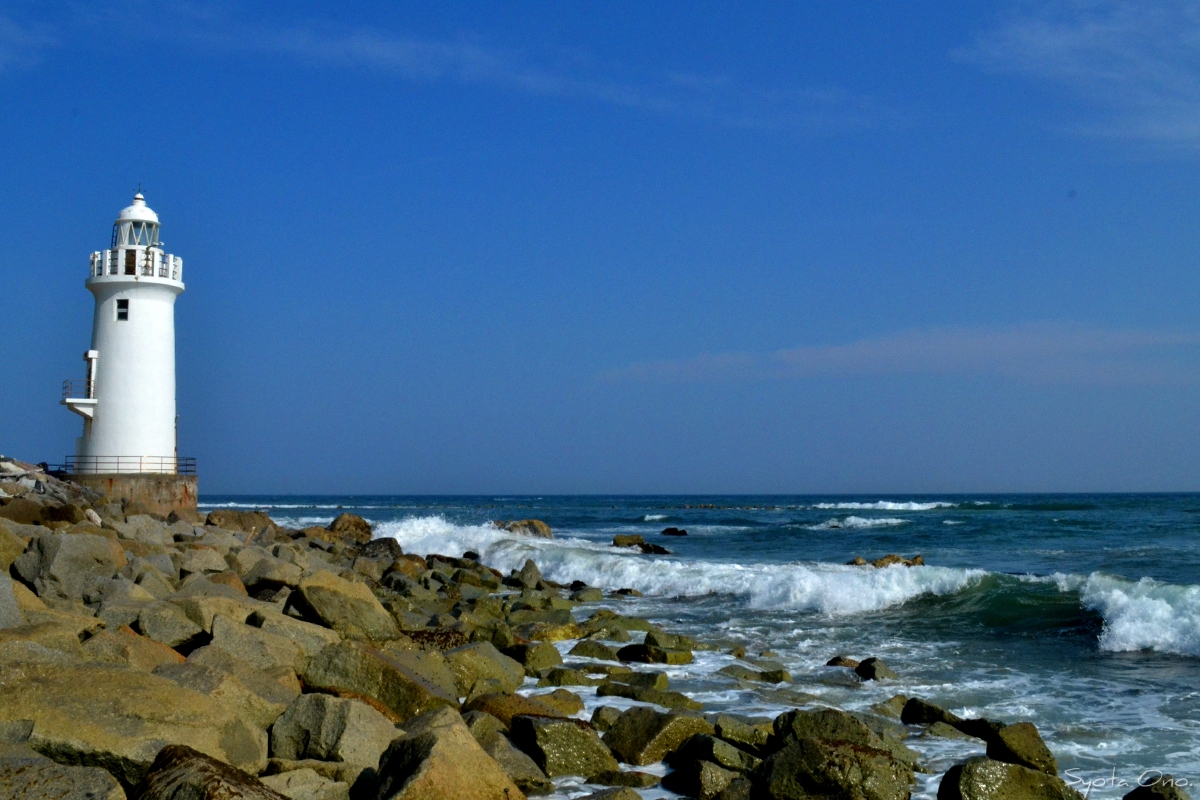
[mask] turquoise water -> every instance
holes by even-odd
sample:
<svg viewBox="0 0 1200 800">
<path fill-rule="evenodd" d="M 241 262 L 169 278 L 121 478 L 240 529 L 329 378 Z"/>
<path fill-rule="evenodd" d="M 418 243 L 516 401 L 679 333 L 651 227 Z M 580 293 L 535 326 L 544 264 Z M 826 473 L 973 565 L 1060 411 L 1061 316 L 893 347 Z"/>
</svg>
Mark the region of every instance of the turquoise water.
<svg viewBox="0 0 1200 800">
<path fill-rule="evenodd" d="M 1111 779 L 1133 783 L 1148 769 L 1200 781 L 1200 495 L 1005 496 L 723 497 L 204 497 L 202 505 L 264 508 L 285 525 L 324 524 L 343 509 L 361 514 L 410 552 L 459 554 L 474 549 L 492 566 L 508 571 L 531 556 L 547 577 L 563 582 L 579 579 L 609 589 L 636 587 L 646 597 L 606 602 L 702 638 L 774 652 L 796 679 L 792 689 L 847 708 L 863 708 L 897 693 L 922 696 L 960 713 L 1038 724 L 1068 780 L 1093 781 L 1092 797 L 1119 797 L 1127 791 Z M 736 687 L 714 672 L 733 658 L 706 652 L 692 665 L 672 669 L 674 685 L 712 706 L 773 714 L 796 703 L 796 696 Z M 933 797 L 941 771 L 982 748 L 971 742 L 915 739 L 933 774 L 923 776 L 916 795 Z M 902 676 L 892 682 L 859 684 L 823 664 L 835 654 L 882 657 Z M 554 527 L 554 541 L 516 537 L 495 531 L 488 520 L 540 518 Z M 891 553 L 925 556 L 926 567 L 876 569 L 844 566 L 854 556 L 872 558 Z M 609 547 L 616 533 L 639 533 L 673 551 L 670 556 L 648 556 Z M 665 526 L 687 528 L 688 537 L 660 536 Z"/>
</svg>

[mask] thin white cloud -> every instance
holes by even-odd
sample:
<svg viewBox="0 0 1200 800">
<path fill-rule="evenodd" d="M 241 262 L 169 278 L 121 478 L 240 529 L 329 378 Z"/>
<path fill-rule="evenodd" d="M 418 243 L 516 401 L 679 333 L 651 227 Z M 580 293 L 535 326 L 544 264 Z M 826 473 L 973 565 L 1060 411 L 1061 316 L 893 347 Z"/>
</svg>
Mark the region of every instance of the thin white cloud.
<svg viewBox="0 0 1200 800">
<path fill-rule="evenodd" d="M 1037 323 L 1010 327 L 946 327 L 910 330 L 838 345 L 803 346 L 769 353 L 718 353 L 677 360 L 641 362 L 603 375 L 609 380 L 672 381 L 717 381 L 779 379 L 836 376 L 970 374 L 999 376 L 1017 380 L 1057 384 L 1171 384 L 1200 382 L 1200 333 L 1173 330 L 1101 328 L 1062 323 Z"/>
<path fill-rule="evenodd" d="M 0 15 L 0 75 L 14 68 L 31 66 L 37 64 L 44 50 L 57 44 L 57 40 L 48 26 L 32 23 L 20 22 L 8 16 Z"/>
<path fill-rule="evenodd" d="M 1026 8 L 955 54 L 960 58 L 992 71 L 1022 74 L 1063 86 L 1081 99 L 1104 109 L 1095 122 L 1076 127 L 1089 133 L 1151 141 L 1190 148 L 1200 147 L 1200 5 L 1190 0 L 1055 0 Z"/>
</svg>

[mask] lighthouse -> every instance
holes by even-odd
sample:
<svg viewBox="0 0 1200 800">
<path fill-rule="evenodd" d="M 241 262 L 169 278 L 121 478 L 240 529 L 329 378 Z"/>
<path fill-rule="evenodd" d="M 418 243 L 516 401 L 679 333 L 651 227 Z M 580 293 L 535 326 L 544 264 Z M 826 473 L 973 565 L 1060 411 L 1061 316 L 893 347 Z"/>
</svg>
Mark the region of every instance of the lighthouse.
<svg viewBox="0 0 1200 800">
<path fill-rule="evenodd" d="M 160 238 L 160 220 L 139 191 L 129 206 L 120 211 L 113 225 L 110 248 L 92 253 L 85 286 L 94 296 L 95 304 L 90 348 L 85 352 L 85 379 L 64 381 L 62 404 L 83 418 L 83 434 L 76 440 L 75 455 L 67 457 L 66 471 L 79 481 L 126 500 L 139 499 L 149 484 L 158 493 L 190 495 L 190 504 L 194 508 L 195 473 L 194 460 L 179 458 L 177 444 L 174 309 L 176 298 L 184 291 L 182 258 L 166 253 Z M 190 474 L 189 488 L 172 487 L 170 477 Z M 163 504 L 142 502 L 147 508 Z M 137 482 L 138 475 L 153 480 Z M 180 505 L 167 497 L 167 505 Z"/>
</svg>

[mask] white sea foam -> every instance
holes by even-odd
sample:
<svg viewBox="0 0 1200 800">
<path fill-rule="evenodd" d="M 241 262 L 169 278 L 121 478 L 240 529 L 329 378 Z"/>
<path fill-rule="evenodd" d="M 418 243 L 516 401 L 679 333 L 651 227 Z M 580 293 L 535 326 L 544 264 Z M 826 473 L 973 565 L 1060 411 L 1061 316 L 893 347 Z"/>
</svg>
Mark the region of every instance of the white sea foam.
<svg viewBox="0 0 1200 800">
<path fill-rule="evenodd" d="M 1200 586 L 1167 584 L 1147 578 L 1134 582 L 1101 573 L 1092 573 L 1081 588 L 1081 600 L 1084 606 L 1100 613 L 1104 620 L 1104 629 L 1100 638 L 1100 649 L 1111 651 L 1130 651 L 1147 649 L 1190 656 L 1200 656 Z"/>
<path fill-rule="evenodd" d="M 643 517 L 643 521 L 650 522 L 663 520 L 667 519 L 668 515 L 662 514 L 648 514 Z"/>
<path fill-rule="evenodd" d="M 892 502 L 883 500 L 869 503 L 857 502 L 819 503 L 811 507 L 817 509 L 852 510 L 914 511 L 923 511 L 941 508 L 956 508 L 960 504 L 945 502 Z"/>
<path fill-rule="evenodd" d="M 744 564 L 653 558 L 616 550 L 604 544 L 571 538 L 548 540 L 513 535 L 488 526 L 456 525 L 439 516 L 424 516 L 380 524 L 378 534 L 394 537 L 407 552 L 459 554 L 470 549 L 480 554 L 484 562 L 504 572 L 521 566 L 527 558 L 533 558 L 548 579 L 566 583 L 577 579 L 605 589 L 634 588 L 649 596 L 674 597 L 721 593 L 739 596 L 752 608 L 814 611 L 832 615 L 878 610 L 898 605 L 926 594 L 942 595 L 956 593 L 986 575 L 985 571 L 930 567 L 867 569 L 820 563 Z"/>
<path fill-rule="evenodd" d="M 885 527 L 905 524 L 908 520 L 896 518 L 866 518 L 855 516 L 848 516 L 843 519 L 834 518 L 813 526 L 807 526 L 809 530 L 823 530 L 843 528 L 864 528 Z"/>
</svg>

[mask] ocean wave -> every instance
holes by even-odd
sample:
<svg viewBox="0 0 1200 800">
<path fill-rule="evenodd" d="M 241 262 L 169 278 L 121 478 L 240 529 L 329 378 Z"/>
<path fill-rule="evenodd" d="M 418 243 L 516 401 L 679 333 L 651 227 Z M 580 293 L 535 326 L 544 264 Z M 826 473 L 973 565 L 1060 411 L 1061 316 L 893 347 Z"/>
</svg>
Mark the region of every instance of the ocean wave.
<svg viewBox="0 0 1200 800">
<path fill-rule="evenodd" d="M 754 609 L 812 611 L 832 616 L 880 610 L 900 605 L 921 596 L 954 594 L 985 577 L 986 571 L 935 567 L 869 569 L 822 563 L 745 564 L 653 558 L 616 550 L 604 544 L 571 538 L 548 540 L 515 536 L 488 526 L 456 525 L 439 516 L 423 516 L 380 524 L 376 535 L 394 537 L 406 552 L 457 554 L 470 550 L 477 552 L 485 563 L 503 571 L 519 568 L 528 557 L 533 559 L 547 578 L 564 583 L 579 579 L 604 589 L 635 588 L 648 596 L 679 597 L 727 594 L 741 598 Z"/>
<path fill-rule="evenodd" d="M 896 518 L 866 518 L 855 516 L 848 516 L 841 520 L 834 518 L 812 526 L 806 526 L 810 530 L 823 530 L 845 528 L 862 528 L 885 527 L 905 524 L 908 520 Z"/>
<path fill-rule="evenodd" d="M 1099 643 L 1102 650 L 1115 652 L 1148 650 L 1200 657 L 1200 586 L 1170 584 L 1144 578 L 1135 582 L 1102 573 L 1093 573 L 1087 577 L 1080 590 L 1081 600 L 1084 606 L 1099 613 L 1105 622 Z"/>
<path fill-rule="evenodd" d="M 669 515 L 663 514 L 647 514 L 643 517 L 643 521 L 648 522 L 661 521 L 667 519 Z"/>
<path fill-rule="evenodd" d="M 895 502 L 881 501 L 868 503 L 856 502 L 818 503 L 810 507 L 825 510 L 872 510 L 895 511 L 923 511 L 944 508 L 957 508 L 960 504 L 948 502 Z"/>
</svg>

